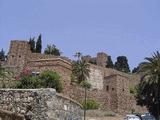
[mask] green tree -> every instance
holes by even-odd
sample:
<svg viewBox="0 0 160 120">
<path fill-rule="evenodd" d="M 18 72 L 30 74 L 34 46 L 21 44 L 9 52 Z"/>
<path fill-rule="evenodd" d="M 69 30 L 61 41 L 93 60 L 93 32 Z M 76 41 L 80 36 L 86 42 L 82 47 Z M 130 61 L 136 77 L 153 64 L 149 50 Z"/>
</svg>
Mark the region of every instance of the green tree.
<svg viewBox="0 0 160 120">
<path fill-rule="evenodd" d="M 130 71 L 128 62 L 127 57 L 123 56 L 119 56 L 118 55 L 117 60 L 115 63 L 115 69 L 116 69 L 123 72 L 129 73 Z"/>
<path fill-rule="evenodd" d="M 42 38 L 41 33 L 38 37 L 36 44 L 36 53 L 41 53 L 42 47 Z"/>
<path fill-rule="evenodd" d="M 56 47 L 54 44 L 52 45 L 47 45 L 47 49 L 46 47 L 44 53 L 47 54 L 55 55 L 56 56 L 60 56 L 61 54 L 60 50 L 57 48 Z"/>
<path fill-rule="evenodd" d="M 5 61 L 5 53 L 3 49 L 0 51 L 0 59 L 1 61 Z"/>
<path fill-rule="evenodd" d="M 137 73 L 139 71 L 139 67 L 134 67 L 132 71 L 132 73 Z"/>
<path fill-rule="evenodd" d="M 159 120 L 158 117 L 160 114 L 159 109 L 160 111 L 160 54 L 157 50 L 156 54 L 155 52 L 152 57 L 149 57 L 145 58 L 146 62 L 144 62 L 141 64 L 140 71 L 143 76 L 141 77 L 141 81 L 137 88 L 137 92 L 136 99 L 137 97 L 137 102 L 139 105 L 146 106 L 151 114 L 153 114 Z"/>
<path fill-rule="evenodd" d="M 50 71 L 46 71 L 42 73 L 39 78 L 42 80 L 42 85 L 46 88 L 52 88 L 56 89 L 57 92 L 61 92 L 63 89 L 62 82 L 61 82 L 59 74 L 56 72 Z"/>
<path fill-rule="evenodd" d="M 30 38 L 29 40 L 30 48 L 33 53 L 35 52 L 35 38 Z"/>
<path fill-rule="evenodd" d="M 76 77 L 77 83 L 81 85 L 83 87 L 84 87 L 85 91 L 85 95 L 84 98 L 85 96 L 84 105 L 86 106 L 87 91 L 87 87 L 90 87 L 89 83 L 87 82 L 87 78 L 89 78 L 89 74 L 90 70 L 89 67 L 90 67 L 88 63 L 82 59 L 82 54 L 79 52 L 78 51 L 75 55 L 75 57 L 79 58 L 76 60 L 78 61 L 74 61 L 72 67 L 72 74 Z M 86 107 L 84 107 L 84 120 L 86 119 Z"/>
<path fill-rule="evenodd" d="M 111 56 L 108 56 L 107 64 L 106 67 L 109 68 L 114 68 L 114 66 Z"/>
</svg>

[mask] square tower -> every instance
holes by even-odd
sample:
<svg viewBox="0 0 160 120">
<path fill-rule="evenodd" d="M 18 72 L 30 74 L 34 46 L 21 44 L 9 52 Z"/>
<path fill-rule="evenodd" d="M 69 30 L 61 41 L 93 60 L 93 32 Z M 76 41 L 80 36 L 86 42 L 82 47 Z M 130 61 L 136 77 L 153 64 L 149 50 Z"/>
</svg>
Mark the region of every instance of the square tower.
<svg viewBox="0 0 160 120">
<path fill-rule="evenodd" d="M 7 64 L 9 66 L 16 67 L 22 69 L 23 69 L 24 65 L 25 67 L 26 59 L 31 52 L 29 43 L 26 41 L 21 41 L 13 40 L 15 41 L 11 41 L 10 47 L 8 55 Z"/>
</svg>

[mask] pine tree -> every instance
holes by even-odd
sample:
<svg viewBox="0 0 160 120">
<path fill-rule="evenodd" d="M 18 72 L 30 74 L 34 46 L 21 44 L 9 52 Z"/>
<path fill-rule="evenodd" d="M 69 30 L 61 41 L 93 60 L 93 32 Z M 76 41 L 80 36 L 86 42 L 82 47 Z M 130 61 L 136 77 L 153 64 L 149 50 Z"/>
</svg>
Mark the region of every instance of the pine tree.
<svg viewBox="0 0 160 120">
<path fill-rule="evenodd" d="M 130 71 L 128 61 L 126 56 L 119 56 L 118 55 L 117 60 L 115 63 L 115 69 L 116 69 L 123 72 L 129 73 Z"/>
<path fill-rule="evenodd" d="M 44 53 L 47 54 L 51 54 L 56 56 L 60 56 L 61 54 L 60 50 L 57 48 L 56 47 L 54 44 L 52 45 L 47 45 L 47 49 L 46 47 Z"/>
<path fill-rule="evenodd" d="M 36 38 L 30 38 L 29 42 L 31 51 L 34 53 L 35 51 L 35 40 L 34 39 Z"/>
<path fill-rule="evenodd" d="M 36 53 L 41 53 L 42 47 L 42 41 L 41 37 L 42 39 L 41 33 L 38 37 L 36 44 Z"/>
<path fill-rule="evenodd" d="M 111 56 L 108 56 L 107 64 L 106 67 L 109 68 L 114 68 L 114 66 Z"/>
</svg>

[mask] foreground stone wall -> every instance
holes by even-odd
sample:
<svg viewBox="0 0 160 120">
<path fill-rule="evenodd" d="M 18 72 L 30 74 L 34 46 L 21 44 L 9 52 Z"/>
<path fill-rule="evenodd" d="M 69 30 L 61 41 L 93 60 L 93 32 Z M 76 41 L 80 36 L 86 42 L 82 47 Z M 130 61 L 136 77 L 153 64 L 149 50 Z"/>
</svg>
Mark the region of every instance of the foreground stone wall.
<svg viewBox="0 0 160 120">
<path fill-rule="evenodd" d="M 23 89 L 25 90 L 17 89 L 0 89 L 0 109 L 9 111 L 15 113 L 23 115 L 30 115 L 32 116 L 32 120 L 66 120 L 68 119 L 81 120 L 82 114 L 81 105 L 74 101 L 59 94 L 58 95 L 54 89 Z M 1 115 L 0 117 L 4 117 L 0 114 Z"/>
<path fill-rule="evenodd" d="M 24 120 L 25 119 L 23 115 L 13 113 L 13 112 L 2 110 L 0 110 L 0 120 Z"/>
</svg>

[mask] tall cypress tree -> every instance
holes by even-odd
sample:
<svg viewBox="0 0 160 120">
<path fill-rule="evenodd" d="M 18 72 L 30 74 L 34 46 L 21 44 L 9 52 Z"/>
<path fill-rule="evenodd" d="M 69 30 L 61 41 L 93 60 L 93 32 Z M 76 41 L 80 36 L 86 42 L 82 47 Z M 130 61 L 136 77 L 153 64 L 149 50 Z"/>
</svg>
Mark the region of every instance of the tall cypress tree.
<svg viewBox="0 0 160 120">
<path fill-rule="evenodd" d="M 41 33 L 38 37 L 36 44 L 36 53 L 41 53 L 42 47 L 42 41 L 41 37 L 42 39 Z"/>
<path fill-rule="evenodd" d="M 36 38 L 30 38 L 29 42 L 31 51 L 34 53 L 35 51 L 35 40 L 34 39 Z"/>
<path fill-rule="evenodd" d="M 109 68 L 114 68 L 114 66 L 111 56 L 108 56 L 107 64 L 106 67 Z"/>
<path fill-rule="evenodd" d="M 115 69 L 116 69 L 123 72 L 129 73 L 130 71 L 128 61 L 126 56 L 119 56 L 118 55 L 117 60 L 115 63 Z"/>
<path fill-rule="evenodd" d="M 1 61 L 5 61 L 5 53 L 2 47 L 2 50 L 0 52 L 0 59 Z"/>
</svg>

